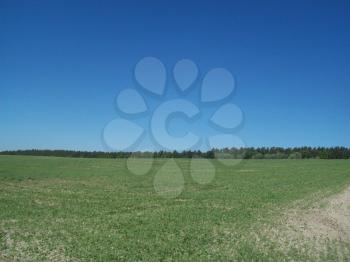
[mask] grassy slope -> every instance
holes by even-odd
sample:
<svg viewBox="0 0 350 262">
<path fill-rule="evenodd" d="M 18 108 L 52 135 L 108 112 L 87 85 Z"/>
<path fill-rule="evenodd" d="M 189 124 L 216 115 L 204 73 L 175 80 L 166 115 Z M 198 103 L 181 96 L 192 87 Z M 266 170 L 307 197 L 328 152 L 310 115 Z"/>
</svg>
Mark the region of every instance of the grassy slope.
<svg viewBox="0 0 350 262">
<path fill-rule="evenodd" d="M 189 174 L 189 159 L 176 160 L 185 172 L 186 189 L 178 198 L 171 200 L 161 199 L 153 190 L 153 174 L 165 161 L 158 159 L 151 173 L 145 176 L 130 175 L 126 169 L 125 160 L 54 158 L 42 157 L 0 156 L 0 261 L 2 255 L 12 259 L 16 256 L 42 260 L 49 255 L 51 259 L 61 260 L 66 257 L 88 260 L 143 260 L 147 261 L 160 260 L 207 260 L 211 259 L 225 260 L 234 258 L 240 260 L 283 260 L 283 255 L 273 250 L 259 251 L 249 237 L 249 231 L 253 225 L 261 223 L 274 223 L 274 217 L 295 200 L 308 199 L 317 193 L 323 195 L 338 192 L 350 183 L 350 160 L 255 160 L 244 161 L 236 167 L 226 167 L 214 161 L 217 171 L 215 179 L 210 185 L 201 186 L 193 182 Z M 295 252 L 295 260 L 305 259 L 301 253 Z"/>
</svg>

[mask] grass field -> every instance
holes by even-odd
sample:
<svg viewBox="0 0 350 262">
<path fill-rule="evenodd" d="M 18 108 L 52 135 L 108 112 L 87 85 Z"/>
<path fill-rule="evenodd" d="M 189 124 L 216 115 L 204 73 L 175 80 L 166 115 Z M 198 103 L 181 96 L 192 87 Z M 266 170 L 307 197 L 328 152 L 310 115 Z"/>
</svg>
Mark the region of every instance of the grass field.
<svg viewBox="0 0 350 262">
<path fill-rule="evenodd" d="M 281 232 L 281 241 L 273 237 L 272 231 L 284 226 L 281 218 L 288 214 L 288 210 L 306 209 L 315 202 L 340 192 L 350 185 L 350 160 L 247 160 L 231 168 L 213 160 L 217 171 L 214 181 L 207 185 L 199 185 L 192 180 L 189 174 L 189 159 L 181 159 L 175 160 L 185 173 L 185 188 L 181 195 L 174 199 L 164 199 L 154 192 L 153 181 L 155 171 L 161 167 L 165 160 L 157 159 L 150 173 L 144 176 L 136 176 L 129 173 L 124 160 L 13 156 L 0 156 L 0 261 L 7 261 L 66 261 L 204 261 L 208 260 L 225 261 L 232 260 L 249 261 L 322 260 L 327 261 L 350 260 L 350 241 L 341 241 L 329 240 L 325 252 L 319 253 L 309 246 L 313 246 L 312 240 L 301 245 L 282 245 L 290 234 Z"/>
</svg>

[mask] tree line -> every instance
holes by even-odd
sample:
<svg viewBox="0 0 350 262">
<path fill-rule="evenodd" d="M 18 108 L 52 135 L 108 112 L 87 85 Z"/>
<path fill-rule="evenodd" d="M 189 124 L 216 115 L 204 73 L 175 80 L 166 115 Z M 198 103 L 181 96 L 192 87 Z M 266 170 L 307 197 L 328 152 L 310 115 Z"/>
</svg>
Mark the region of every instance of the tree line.
<svg viewBox="0 0 350 262">
<path fill-rule="evenodd" d="M 210 158 L 247 159 L 350 159 L 350 148 L 344 147 L 296 147 L 292 148 L 272 147 L 248 147 L 246 148 L 233 148 L 213 149 L 205 152 L 201 151 L 164 151 L 148 152 L 150 151 L 124 152 L 85 151 L 63 150 L 42 150 L 36 149 L 24 150 L 2 151 L 1 150 L 0 155 L 19 155 L 42 156 L 71 157 L 90 158 L 126 158 L 131 157 L 148 158 L 152 157 L 157 158 L 193 158 L 197 157 L 204 158 Z"/>
</svg>

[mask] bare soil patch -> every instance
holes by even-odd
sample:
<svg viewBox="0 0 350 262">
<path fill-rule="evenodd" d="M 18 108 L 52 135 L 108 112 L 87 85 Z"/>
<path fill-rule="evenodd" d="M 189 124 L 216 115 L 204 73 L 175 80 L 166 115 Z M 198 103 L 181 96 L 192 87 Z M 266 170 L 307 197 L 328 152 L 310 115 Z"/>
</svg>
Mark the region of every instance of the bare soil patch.
<svg viewBox="0 0 350 262">
<path fill-rule="evenodd" d="M 310 209 L 303 213 L 295 211 L 288 215 L 286 221 L 289 226 L 302 233 L 306 238 L 326 238 L 330 240 L 337 240 L 350 241 L 350 187 L 339 194 L 323 200 L 313 206 Z"/>
<path fill-rule="evenodd" d="M 296 207 L 289 209 L 277 220 L 273 226 L 262 226 L 254 235 L 255 241 L 259 250 L 265 250 L 271 248 L 271 242 L 273 247 L 283 253 L 287 260 L 291 259 L 296 252 L 305 256 L 305 259 L 312 261 L 350 261 L 350 186 L 340 193 L 313 203 L 310 208 L 305 208 L 306 203 L 302 203 L 298 202 Z"/>
</svg>

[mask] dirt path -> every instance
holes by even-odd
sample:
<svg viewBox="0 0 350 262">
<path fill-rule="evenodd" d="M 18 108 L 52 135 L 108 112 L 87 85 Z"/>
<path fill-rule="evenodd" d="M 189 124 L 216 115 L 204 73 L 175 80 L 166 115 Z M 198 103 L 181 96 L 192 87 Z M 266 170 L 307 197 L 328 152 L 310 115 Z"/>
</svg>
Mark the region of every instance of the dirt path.
<svg viewBox="0 0 350 262">
<path fill-rule="evenodd" d="M 350 187 L 349 187 L 341 193 L 324 200 L 316 204 L 310 209 L 305 212 L 295 211 L 297 212 L 288 215 L 286 221 L 287 225 L 299 232 L 308 238 L 326 238 L 330 240 L 337 240 L 350 241 Z"/>
<path fill-rule="evenodd" d="M 296 203 L 295 207 L 288 210 L 271 225 L 261 225 L 253 234 L 257 248 L 263 252 L 267 250 L 274 249 L 276 253 L 282 253 L 285 261 L 297 261 L 295 257 L 303 257 L 302 261 L 350 261 L 350 186 L 339 194 L 334 195 L 328 198 L 317 201 L 306 209 L 306 203 Z"/>
</svg>

